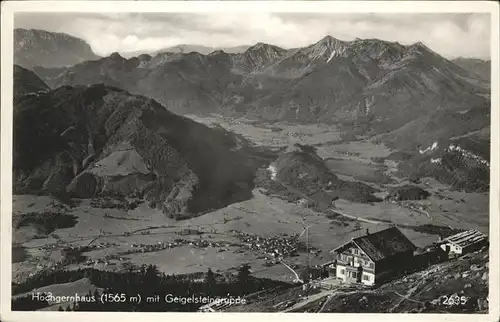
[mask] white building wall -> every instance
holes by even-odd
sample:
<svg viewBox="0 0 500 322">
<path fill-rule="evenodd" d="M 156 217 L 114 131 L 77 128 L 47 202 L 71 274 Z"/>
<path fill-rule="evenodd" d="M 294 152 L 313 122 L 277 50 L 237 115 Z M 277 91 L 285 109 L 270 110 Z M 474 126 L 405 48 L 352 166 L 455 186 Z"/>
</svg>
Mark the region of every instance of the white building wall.
<svg viewBox="0 0 500 322">
<path fill-rule="evenodd" d="M 375 275 L 372 273 L 366 272 L 361 273 L 363 274 L 361 278 L 361 282 L 365 285 L 373 285 L 375 282 Z M 368 278 L 367 280 L 364 278 Z"/>
<path fill-rule="evenodd" d="M 452 252 L 458 254 L 462 254 L 462 247 L 461 247 L 457 245 L 453 245 L 451 249 Z"/>
<path fill-rule="evenodd" d="M 336 272 L 336 277 L 343 280 L 345 283 L 346 279 L 346 267 L 341 265 L 337 265 Z"/>
<path fill-rule="evenodd" d="M 445 252 L 448 245 L 449 248 L 449 253 L 452 254 L 462 254 L 462 247 L 459 246 L 452 243 L 444 243 L 446 244 L 441 244 L 440 246 L 441 250 L 442 248 Z"/>
</svg>

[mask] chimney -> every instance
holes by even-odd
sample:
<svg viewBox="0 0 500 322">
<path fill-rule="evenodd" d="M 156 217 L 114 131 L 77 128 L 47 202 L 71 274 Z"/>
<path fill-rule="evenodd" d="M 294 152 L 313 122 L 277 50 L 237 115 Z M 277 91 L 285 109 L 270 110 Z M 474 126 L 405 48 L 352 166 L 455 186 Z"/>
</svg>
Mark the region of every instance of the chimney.
<svg viewBox="0 0 500 322">
<path fill-rule="evenodd" d="M 369 235 L 370 235 L 369 229 L 367 227 L 366 232 L 367 237 Z"/>
</svg>

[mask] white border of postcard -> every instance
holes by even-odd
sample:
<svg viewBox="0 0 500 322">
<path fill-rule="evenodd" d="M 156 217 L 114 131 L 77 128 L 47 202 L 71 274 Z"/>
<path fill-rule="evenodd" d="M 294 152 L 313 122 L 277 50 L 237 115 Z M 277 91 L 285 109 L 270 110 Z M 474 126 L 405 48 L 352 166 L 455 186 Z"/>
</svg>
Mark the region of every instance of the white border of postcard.
<svg viewBox="0 0 500 322">
<path fill-rule="evenodd" d="M 160 321 L 182 319 L 188 319 L 194 321 L 220 321 L 249 320 L 271 321 L 278 318 L 282 321 L 302 321 L 306 319 L 314 319 L 318 321 L 330 321 L 335 318 L 344 321 L 374 320 L 387 321 L 462 321 L 500 321 L 499 292 L 500 287 L 499 272 L 499 211 L 500 207 L 499 180 L 499 87 L 499 4 L 495 1 L 269 1 L 21 1 L 2 1 L 1 6 L 1 90 L 1 187 L 0 203 L 1 209 L 0 259 L 1 294 L 0 319 L 5 322 L 18 321 L 80 321 L 116 319 L 125 322 L 141 319 Z M 274 12 L 324 12 L 404 13 L 458 13 L 479 12 L 491 14 L 491 64 L 492 68 L 491 97 L 492 110 L 491 115 L 491 128 L 490 235 L 489 290 L 489 314 L 394 314 L 382 313 L 376 314 L 302 313 L 150 313 L 100 312 L 93 313 L 79 312 L 11 312 L 11 248 L 12 230 L 11 226 L 12 200 L 12 111 L 13 55 L 13 18 L 14 12 L 30 12 Z"/>
</svg>

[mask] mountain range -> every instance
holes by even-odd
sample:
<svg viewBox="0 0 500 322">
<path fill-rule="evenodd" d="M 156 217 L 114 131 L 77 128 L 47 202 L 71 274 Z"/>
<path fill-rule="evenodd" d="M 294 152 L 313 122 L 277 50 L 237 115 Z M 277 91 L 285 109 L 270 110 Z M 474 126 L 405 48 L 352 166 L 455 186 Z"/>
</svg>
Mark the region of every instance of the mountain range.
<svg viewBox="0 0 500 322">
<path fill-rule="evenodd" d="M 206 55 L 195 52 L 187 53 L 162 53 L 155 56 L 143 55 L 127 59 L 116 53 L 98 60 L 88 61 L 66 68 L 53 69 L 35 68 L 35 72 L 50 86 L 54 88 L 62 85 L 84 85 L 103 83 L 156 99 L 170 110 L 179 114 L 192 113 L 222 112 L 228 114 L 245 115 L 270 121 L 319 122 L 357 121 L 371 118 L 369 131 L 377 133 L 396 129 L 424 113 L 438 109 L 460 111 L 484 104 L 488 99 L 489 83 L 433 52 L 421 43 L 408 46 L 373 39 L 345 42 L 328 36 L 305 48 L 287 50 L 271 45 L 259 43 L 238 54 L 229 54 L 222 51 L 216 51 Z"/>
<path fill-rule="evenodd" d="M 35 66 L 56 67 L 70 66 L 81 62 L 101 58 L 94 53 L 89 45 L 82 39 L 63 33 L 57 33 L 34 29 L 26 29 L 18 28 L 14 30 L 14 63 L 23 67 L 31 69 Z"/>
<path fill-rule="evenodd" d="M 77 88 L 96 84 L 126 91 L 127 95 L 152 98 L 168 110 L 178 114 L 199 114 L 218 113 L 230 116 L 244 116 L 264 122 L 280 121 L 302 124 L 321 122 L 339 126 L 346 136 L 357 138 L 374 138 L 412 157 L 404 161 L 411 173 L 417 172 L 415 161 L 426 155 L 434 171 L 445 172 L 456 178 L 460 160 L 452 170 L 430 160 L 442 159 L 457 138 L 470 147 L 479 132 L 488 133 L 490 109 L 490 83 L 463 60 L 450 61 L 434 52 L 422 43 L 407 45 L 375 39 L 356 39 L 352 41 L 343 41 L 327 36 L 317 42 L 304 48 L 286 49 L 268 44 L 258 43 L 239 53 L 229 53 L 219 50 L 205 54 L 197 52 L 165 52 L 154 55 L 143 54 L 126 59 L 116 52 L 107 57 L 84 61 L 68 67 L 33 67 L 33 71 L 54 91 L 67 85 Z M 417 152 L 435 144 L 444 148 L 431 150 L 433 154 Z M 476 148 L 477 157 L 487 160 L 484 148 Z M 466 182 L 470 174 L 461 177 L 461 182 Z M 478 167 L 484 167 L 484 163 L 479 162 Z M 481 135 L 481 143 L 485 136 Z"/>
<path fill-rule="evenodd" d="M 227 53 L 239 53 L 243 52 L 249 48 L 249 45 L 245 45 L 229 47 L 213 47 L 200 45 L 188 44 L 180 44 L 178 45 L 164 48 L 159 50 L 147 51 L 120 52 L 123 57 L 128 58 L 135 57 L 144 54 L 146 54 L 154 56 L 161 53 L 184 53 L 197 52 L 203 54 L 209 54 L 215 51 L 223 51 Z"/>
<path fill-rule="evenodd" d="M 489 60 L 485 60 L 472 58 L 456 58 L 451 61 L 466 70 L 473 74 L 480 76 L 484 80 L 490 82 L 491 78 L 491 63 Z"/>
</svg>

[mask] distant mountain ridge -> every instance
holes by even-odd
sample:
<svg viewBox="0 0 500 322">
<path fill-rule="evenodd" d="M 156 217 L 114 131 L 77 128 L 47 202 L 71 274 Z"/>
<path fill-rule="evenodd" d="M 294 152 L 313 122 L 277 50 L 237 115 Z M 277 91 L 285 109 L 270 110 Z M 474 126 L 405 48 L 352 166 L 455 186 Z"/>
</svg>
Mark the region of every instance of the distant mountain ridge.
<svg viewBox="0 0 500 322">
<path fill-rule="evenodd" d="M 54 67 L 59 67 L 70 66 L 85 61 L 99 59 L 100 57 L 96 55 L 85 41 L 79 38 L 63 33 L 48 32 L 43 30 L 18 28 L 14 30 L 14 63 L 23 67 L 30 69 L 35 66 Z"/>
<path fill-rule="evenodd" d="M 155 98 L 168 108 L 177 113 L 202 113 L 218 111 L 231 114 L 244 114 L 269 120 L 284 120 L 298 122 L 314 122 L 320 119 L 325 122 L 341 119 L 355 120 L 360 117 L 374 116 L 379 119 L 393 106 L 409 115 L 393 126 L 399 126 L 415 114 L 404 105 L 421 105 L 445 108 L 463 109 L 482 101 L 481 95 L 489 92 L 488 82 L 441 57 L 421 43 L 407 46 L 374 39 L 359 39 L 344 42 L 328 36 L 307 47 L 289 50 L 260 42 L 241 53 L 231 54 L 221 51 L 214 51 L 207 55 L 195 52 L 183 53 L 160 53 L 155 56 L 143 55 L 127 59 L 117 53 L 93 62 L 86 62 L 56 71 L 39 68 L 34 70 L 51 86 L 55 87 L 66 84 L 73 85 L 85 85 L 102 82 Z M 394 97 L 383 96 L 389 88 L 405 90 Z M 168 100 L 164 97 L 169 88 L 175 89 Z M 415 101 L 411 102 L 401 95 L 415 96 Z M 443 90 L 437 90 L 442 84 L 450 84 Z M 388 126 L 387 121 L 378 127 Z M 186 104 L 186 97 L 191 97 Z"/>
<path fill-rule="evenodd" d="M 163 53 L 184 53 L 197 52 L 206 55 L 216 51 L 223 51 L 227 53 L 234 53 L 234 54 L 243 52 L 248 49 L 251 45 L 245 45 L 229 47 L 213 47 L 200 45 L 188 44 L 181 44 L 169 47 L 158 50 L 153 50 L 149 51 L 145 50 L 141 51 L 125 52 L 120 53 L 123 57 L 128 58 L 139 56 L 143 54 L 150 55 L 154 56 Z"/>
<path fill-rule="evenodd" d="M 490 82 L 434 52 L 421 42 L 408 45 L 374 39 L 359 39 L 344 41 L 327 36 L 304 48 L 285 49 L 269 44 L 259 43 L 238 54 L 215 51 L 207 55 L 195 52 L 185 53 L 164 53 L 153 56 L 147 55 L 126 59 L 116 53 L 96 61 L 84 62 L 68 68 L 56 69 L 36 68 L 35 72 L 52 88 L 64 85 L 87 85 L 100 82 L 153 98 L 175 113 L 205 114 L 214 113 L 231 116 L 242 116 L 267 122 L 280 121 L 303 124 L 320 122 L 338 125 L 346 137 L 361 138 L 376 137 L 394 149 L 411 153 L 434 142 L 448 146 L 452 137 L 463 136 L 490 126 Z M 459 174 L 453 169 L 453 179 Z M 458 122 L 448 122 L 449 117 Z M 442 157 L 434 154 L 433 159 Z"/>
<path fill-rule="evenodd" d="M 491 61 L 473 58 L 455 58 L 453 62 L 464 69 L 474 74 L 478 75 L 484 80 L 490 82 L 491 76 Z"/>
</svg>

